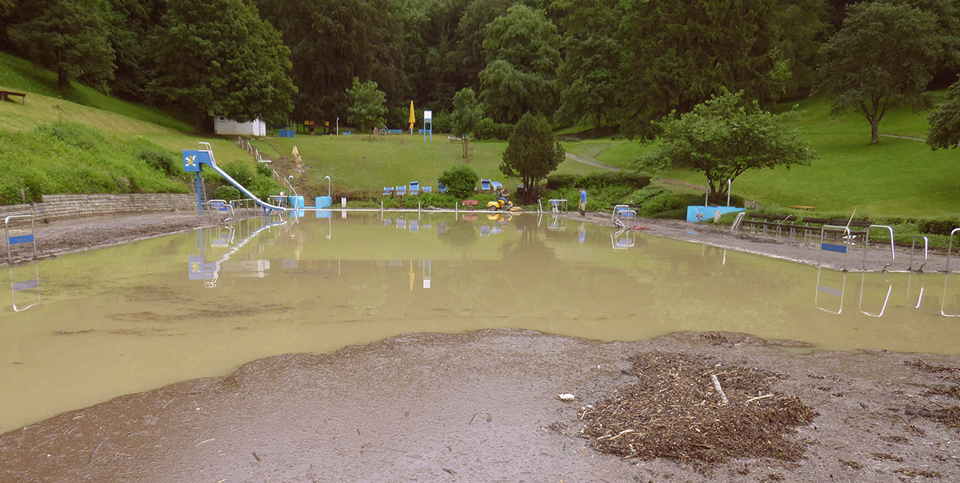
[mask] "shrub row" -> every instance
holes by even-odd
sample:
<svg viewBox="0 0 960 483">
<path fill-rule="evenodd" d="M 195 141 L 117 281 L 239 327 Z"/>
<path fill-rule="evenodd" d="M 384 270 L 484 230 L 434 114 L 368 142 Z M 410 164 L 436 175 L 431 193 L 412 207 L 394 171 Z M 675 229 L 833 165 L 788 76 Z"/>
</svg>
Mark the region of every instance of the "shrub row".
<svg viewBox="0 0 960 483">
<path fill-rule="evenodd" d="M 644 173 L 638 173 L 623 171 L 609 172 L 597 173 L 581 176 L 562 174 L 547 176 L 546 190 L 557 190 L 570 187 L 575 188 L 583 188 L 589 190 L 597 190 L 615 186 L 620 186 L 629 187 L 635 189 L 641 189 L 649 185 L 651 180 L 651 175 Z"/>
</svg>

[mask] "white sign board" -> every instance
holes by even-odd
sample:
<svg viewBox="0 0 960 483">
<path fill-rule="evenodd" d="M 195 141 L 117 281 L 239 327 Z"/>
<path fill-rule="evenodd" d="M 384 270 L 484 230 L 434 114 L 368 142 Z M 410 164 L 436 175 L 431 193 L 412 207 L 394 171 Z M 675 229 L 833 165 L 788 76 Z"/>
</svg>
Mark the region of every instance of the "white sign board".
<svg viewBox="0 0 960 483">
<path fill-rule="evenodd" d="M 427 121 L 432 121 L 432 111 L 430 110 L 425 110 L 424 113 L 424 120 Z"/>
</svg>

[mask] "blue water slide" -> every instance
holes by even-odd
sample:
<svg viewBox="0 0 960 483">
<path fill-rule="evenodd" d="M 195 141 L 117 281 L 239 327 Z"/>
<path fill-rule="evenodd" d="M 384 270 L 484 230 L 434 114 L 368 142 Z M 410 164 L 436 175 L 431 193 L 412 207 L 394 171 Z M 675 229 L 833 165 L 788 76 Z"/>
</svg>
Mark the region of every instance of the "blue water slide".
<svg viewBox="0 0 960 483">
<path fill-rule="evenodd" d="M 251 199 L 257 204 L 266 209 L 281 211 L 286 211 L 286 208 L 278 206 L 265 202 L 252 193 L 217 166 L 211 149 L 203 150 L 191 151 L 185 150 L 183 151 L 185 167 L 186 171 L 193 171 L 188 168 L 188 164 L 196 166 L 198 171 L 200 165 L 207 165 L 240 191 L 244 195 Z M 191 162 L 191 156 L 195 156 L 195 162 Z M 200 143 L 205 145 L 210 146 L 206 143 Z"/>
</svg>

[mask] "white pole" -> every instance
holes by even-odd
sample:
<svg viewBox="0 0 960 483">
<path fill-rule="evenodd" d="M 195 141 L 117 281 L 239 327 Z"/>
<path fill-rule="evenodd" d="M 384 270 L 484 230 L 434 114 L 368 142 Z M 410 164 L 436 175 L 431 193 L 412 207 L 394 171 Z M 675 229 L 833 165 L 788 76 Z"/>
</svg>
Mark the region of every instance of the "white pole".
<svg viewBox="0 0 960 483">
<path fill-rule="evenodd" d="M 339 117 L 337 117 L 336 122 L 336 135 L 339 135 Z"/>
<path fill-rule="evenodd" d="M 727 207 L 730 207 L 730 203 L 731 191 L 732 180 L 730 179 L 728 179 L 728 192 L 727 203 Z"/>
</svg>

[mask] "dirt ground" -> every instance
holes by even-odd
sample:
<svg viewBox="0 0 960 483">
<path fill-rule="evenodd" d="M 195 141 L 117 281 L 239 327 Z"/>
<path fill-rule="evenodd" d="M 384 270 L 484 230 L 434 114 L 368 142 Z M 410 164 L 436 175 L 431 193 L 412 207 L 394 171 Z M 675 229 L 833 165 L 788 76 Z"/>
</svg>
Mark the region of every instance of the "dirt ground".
<svg viewBox="0 0 960 483">
<path fill-rule="evenodd" d="M 0 436 L 0 482 L 180 482 L 498 481 L 521 482 L 960 481 L 960 357 L 885 352 L 849 353 L 789 349 L 800 344 L 726 333 L 679 333 L 649 341 L 605 343 L 505 328 L 461 334 L 409 334 L 324 355 L 290 354 L 250 362 L 229 376 L 188 381 L 70 412 Z M 164 215 L 72 220 L 37 227 L 45 256 L 135 239 L 114 239 L 118 232 L 143 238 L 207 224 L 194 215 Z M 729 234 L 727 230 L 642 219 L 630 227 L 655 234 L 812 263 L 810 242 Z M 885 264 L 880 250 L 868 254 L 868 264 Z M 609 215 L 592 214 L 588 220 L 610 225 Z"/>
<path fill-rule="evenodd" d="M 217 224 L 219 218 L 214 214 L 206 214 L 199 216 L 194 212 L 163 212 L 96 216 L 62 220 L 50 222 L 37 221 L 35 225 L 38 255 L 40 259 L 49 258 L 69 253 L 93 249 L 186 231 Z M 17 249 L 20 257 L 33 255 L 29 250 Z M 6 254 L 6 239 L 0 241 L 0 249 Z M 0 261 L 0 265 L 7 265 L 6 256 Z"/>
</svg>

